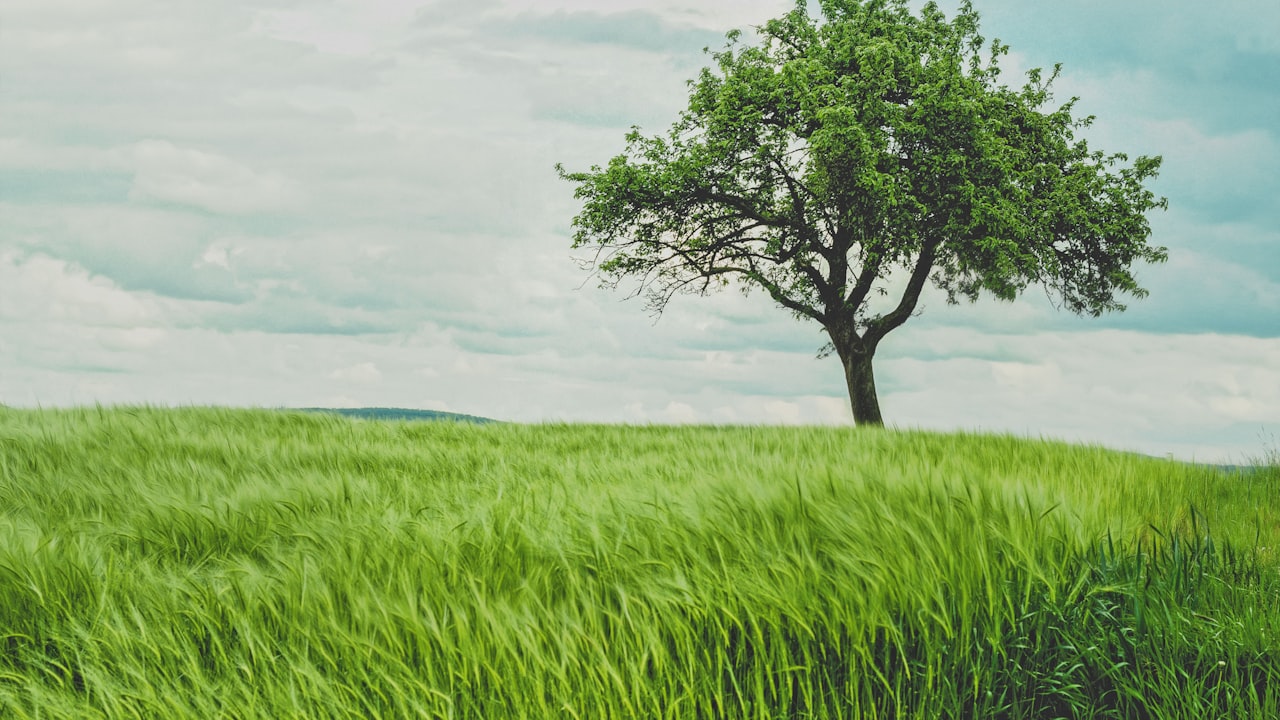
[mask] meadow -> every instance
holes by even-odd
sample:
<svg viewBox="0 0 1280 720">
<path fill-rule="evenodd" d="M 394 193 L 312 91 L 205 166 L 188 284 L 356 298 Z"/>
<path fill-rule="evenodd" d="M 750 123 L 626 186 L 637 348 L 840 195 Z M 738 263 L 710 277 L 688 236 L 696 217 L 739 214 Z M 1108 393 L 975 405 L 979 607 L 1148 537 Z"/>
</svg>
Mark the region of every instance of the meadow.
<svg viewBox="0 0 1280 720">
<path fill-rule="evenodd" d="M 386 422 L 264 410 L 116 408 L 22 410 L 0 407 L 0 718 L 751 718 L 1280 718 L 1280 464 L 1237 473 L 1091 447 L 1002 436 L 845 428 L 659 427 Z"/>
</svg>

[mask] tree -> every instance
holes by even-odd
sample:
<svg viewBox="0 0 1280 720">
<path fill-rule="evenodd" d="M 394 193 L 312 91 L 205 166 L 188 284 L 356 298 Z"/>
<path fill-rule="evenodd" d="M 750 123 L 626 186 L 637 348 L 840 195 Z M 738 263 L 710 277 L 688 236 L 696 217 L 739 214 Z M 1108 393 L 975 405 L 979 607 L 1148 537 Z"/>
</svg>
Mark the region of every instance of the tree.
<svg viewBox="0 0 1280 720">
<path fill-rule="evenodd" d="M 595 247 L 593 267 L 605 287 L 634 277 L 657 315 L 677 292 L 704 294 L 738 280 L 744 291 L 759 287 L 787 311 L 820 324 L 831 341 L 819 355 L 835 353 L 841 360 L 856 423 L 882 425 L 871 360 L 883 338 L 914 315 L 927 281 L 944 291 L 950 305 L 985 294 L 1010 302 L 1031 284 L 1041 284 L 1054 302 L 1081 316 L 1125 309 L 1117 295 L 1146 296 L 1129 269 L 1135 261 L 1163 262 L 1167 248 L 1148 245 L 1147 211 L 1168 205 L 1143 187 L 1157 172 L 1162 159 L 1096 152 L 1075 135 L 1095 118 L 1072 118 L 1077 97 L 1052 110 L 1050 86 L 1061 70 L 1031 70 L 1020 89 L 1000 84 L 998 62 L 1009 47 L 993 40 L 984 57 L 978 12 L 965 0 L 951 21 L 931 2 L 914 16 L 904 0 L 820 0 L 821 18 L 812 18 L 801 0 L 792 11 L 757 28 L 763 44 L 744 47 L 736 30 L 695 80 L 691 80 L 688 107 L 665 136 L 646 137 L 633 125 L 624 153 L 587 172 L 556 171 L 578 187 L 573 248 Z M 870 302 L 893 290 L 880 312 Z"/>
</svg>

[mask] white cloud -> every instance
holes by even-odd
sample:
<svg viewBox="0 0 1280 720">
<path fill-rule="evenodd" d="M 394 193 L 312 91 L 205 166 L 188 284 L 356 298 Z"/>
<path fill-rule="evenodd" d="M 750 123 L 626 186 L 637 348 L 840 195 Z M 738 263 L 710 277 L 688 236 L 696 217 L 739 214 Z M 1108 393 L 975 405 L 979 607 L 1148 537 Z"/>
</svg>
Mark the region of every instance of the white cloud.
<svg viewBox="0 0 1280 720">
<path fill-rule="evenodd" d="M 669 402 L 659 415 L 663 421 L 676 424 L 694 423 L 699 420 L 699 413 L 690 405 L 686 403 L 673 400 Z"/>
<path fill-rule="evenodd" d="M 760 23 L 769 18 L 780 16 L 793 8 L 794 4 L 785 0 L 704 0 L 695 5 L 675 0 L 609 0 L 605 3 L 598 0 L 559 0 L 553 4 L 537 0 L 504 0 L 503 7 L 512 12 L 546 13 L 561 10 L 572 12 L 599 12 L 620 13 L 637 10 L 643 10 L 656 12 L 677 22 L 695 23 L 702 27 L 722 32 L 734 27 L 743 27 Z"/>
<path fill-rule="evenodd" d="M 1035 361 L 1018 363 L 964 356 L 964 345 L 976 350 L 984 338 L 961 330 L 933 331 L 950 339 L 967 335 L 968 341 L 957 342 L 956 356 L 919 360 L 904 356 L 880 365 L 877 377 L 905 388 L 881 400 L 887 417 L 901 425 L 950 428 L 970 427 L 1049 435 L 1160 454 L 1173 453 L 1181 457 L 1222 458 L 1257 452 L 1255 432 L 1265 426 L 1280 426 L 1280 378 L 1271 368 L 1280 367 L 1280 340 L 1210 335 L 1161 335 L 1113 330 L 996 337 L 1012 353 Z M 1224 439 L 1252 424 L 1247 434 L 1224 443 Z"/>
<path fill-rule="evenodd" d="M 0 137 L 0 167 L 10 169 L 73 170 L 127 170 L 132 166 L 118 149 L 44 142 L 25 137 Z"/>
<path fill-rule="evenodd" d="M 107 279 L 87 272 L 62 260 L 40 255 L 24 258 L 13 250 L 0 253 L 0 318 L 27 323 L 52 322 L 77 324 L 86 326 L 136 328 L 161 321 L 161 312 L 156 303 L 120 289 Z"/>
<path fill-rule="evenodd" d="M 1056 363 L 990 362 L 992 377 L 999 386 L 1012 389 L 1024 394 L 1048 394 L 1056 391 L 1061 394 L 1062 374 Z"/>
<path fill-rule="evenodd" d="M 335 380 L 359 384 L 373 384 L 380 381 L 382 374 L 374 362 L 364 362 L 353 366 L 339 369 L 330 373 L 328 377 Z"/>
<path fill-rule="evenodd" d="M 801 422 L 802 418 L 800 408 L 797 403 L 777 400 L 770 400 L 765 403 L 763 408 L 772 422 L 783 424 L 797 424 Z"/>
<path fill-rule="evenodd" d="M 230 262 L 231 250 L 224 244 L 214 244 L 207 247 L 194 265 L 196 267 L 203 265 L 210 265 L 226 269 L 230 269 Z"/>
<path fill-rule="evenodd" d="M 144 140 L 134 146 L 136 173 L 129 196 L 130 200 L 155 200 L 187 205 L 217 213 L 237 214 L 288 210 L 300 202 L 300 192 L 293 183 L 278 173 L 259 172 L 222 155 L 178 146 L 164 140 Z"/>
<path fill-rule="evenodd" d="M 1217 135 L 1206 132 L 1187 119 L 1145 121 L 1135 130 L 1153 146 L 1161 148 L 1165 161 L 1161 172 L 1168 177 L 1167 185 L 1180 196 L 1192 199 L 1201 207 L 1207 206 L 1241 214 L 1248 211 L 1274 211 L 1274 199 L 1267 189 L 1274 187 L 1278 177 L 1276 168 L 1280 161 L 1280 147 L 1275 136 L 1265 130 L 1256 128 Z"/>
<path fill-rule="evenodd" d="M 162 345 L 170 333 L 166 329 L 155 327 L 131 327 L 123 329 L 106 329 L 98 334 L 100 346 L 106 349 L 130 352 L 151 350 Z"/>
</svg>

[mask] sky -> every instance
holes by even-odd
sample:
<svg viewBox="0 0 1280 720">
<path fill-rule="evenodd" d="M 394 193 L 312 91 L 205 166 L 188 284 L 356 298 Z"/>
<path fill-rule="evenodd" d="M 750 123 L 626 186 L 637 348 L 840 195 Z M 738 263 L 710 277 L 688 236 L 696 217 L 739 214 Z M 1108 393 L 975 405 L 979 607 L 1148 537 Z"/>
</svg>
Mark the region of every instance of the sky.
<svg viewBox="0 0 1280 720">
<path fill-rule="evenodd" d="M 750 29 L 794 7 L 786 0 L 6 0 L 0 11 L 0 403 L 16 407 L 131 404 L 266 407 L 404 407 L 458 412 L 520 422 L 853 424 L 838 359 L 815 357 L 825 338 L 759 293 L 678 297 L 657 320 L 626 293 L 598 289 L 570 244 L 577 203 L 553 166 L 582 171 L 621 152 L 628 128 L 663 134 L 688 102 L 687 86 L 731 28 Z M 1099 150 L 1165 157 L 1155 189 L 1170 207 L 1151 216 L 1153 243 L 1169 247 L 1168 263 L 1136 268 L 1150 295 L 1119 314 L 1083 319 L 1059 310 L 1034 287 L 1018 300 L 949 307 L 939 293 L 925 294 L 921 313 L 881 343 L 875 369 L 885 421 L 894 427 L 1015 433 L 1208 462 L 1249 462 L 1277 449 L 1280 428 L 1280 4 L 1263 0 L 1070 0 L 1058 3 L 976 0 L 983 34 L 1011 45 L 1003 76 L 1014 85 L 1028 68 L 1064 63 L 1055 94 L 1098 118 L 1086 137 Z"/>
</svg>

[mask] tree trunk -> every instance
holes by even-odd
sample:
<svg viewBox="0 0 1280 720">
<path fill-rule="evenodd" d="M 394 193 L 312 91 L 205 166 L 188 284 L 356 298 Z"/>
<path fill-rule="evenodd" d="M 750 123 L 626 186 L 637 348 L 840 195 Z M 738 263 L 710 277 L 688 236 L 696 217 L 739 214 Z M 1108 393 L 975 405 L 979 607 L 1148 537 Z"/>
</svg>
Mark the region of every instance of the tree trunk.
<svg viewBox="0 0 1280 720">
<path fill-rule="evenodd" d="M 876 345 L 859 342 L 837 345 L 837 353 L 842 361 L 854 419 L 857 425 L 884 426 L 877 396 L 872 362 Z"/>
</svg>

